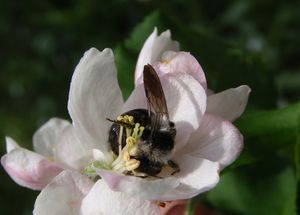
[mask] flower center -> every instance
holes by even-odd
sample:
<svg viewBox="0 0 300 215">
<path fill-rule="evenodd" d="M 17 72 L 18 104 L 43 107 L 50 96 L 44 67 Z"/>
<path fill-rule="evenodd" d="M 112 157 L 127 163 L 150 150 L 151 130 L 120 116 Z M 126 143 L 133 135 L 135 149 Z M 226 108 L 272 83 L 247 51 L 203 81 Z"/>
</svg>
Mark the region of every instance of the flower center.
<svg viewBox="0 0 300 215">
<path fill-rule="evenodd" d="M 144 173 L 138 173 L 135 171 L 140 165 L 140 161 L 131 157 L 136 156 L 138 149 L 138 144 L 139 140 L 142 135 L 144 130 L 144 126 L 141 126 L 140 123 L 134 123 L 134 117 L 129 115 L 125 115 L 123 116 L 118 116 L 116 121 L 120 126 L 118 138 L 118 157 L 115 156 L 113 161 L 109 165 L 107 162 L 98 160 L 92 162 L 84 169 L 83 173 L 88 176 L 93 177 L 97 175 L 95 169 L 99 168 L 101 169 L 114 170 L 123 174 L 125 174 L 129 172 L 136 176 L 144 176 Z M 124 128 L 126 135 L 126 144 L 122 149 L 122 143 L 124 132 Z"/>
<path fill-rule="evenodd" d="M 138 123 L 134 123 L 134 117 L 132 116 L 126 115 L 124 116 L 119 116 L 116 121 L 126 124 L 134 125 L 134 128 L 127 127 L 120 124 L 119 136 L 118 140 L 119 148 L 119 153 L 117 158 L 113 161 L 112 165 L 112 169 L 122 173 L 131 172 L 135 175 L 139 175 L 135 171 L 139 166 L 140 165 L 140 161 L 136 159 L 132 158 L 132 156 L 135 156 L 138 150 L 138 142 L 143 133 L 144 129 L 145 128 Z M 126 144 L 122 149 L 123 130 L 126 129 Z"/>
</svg>

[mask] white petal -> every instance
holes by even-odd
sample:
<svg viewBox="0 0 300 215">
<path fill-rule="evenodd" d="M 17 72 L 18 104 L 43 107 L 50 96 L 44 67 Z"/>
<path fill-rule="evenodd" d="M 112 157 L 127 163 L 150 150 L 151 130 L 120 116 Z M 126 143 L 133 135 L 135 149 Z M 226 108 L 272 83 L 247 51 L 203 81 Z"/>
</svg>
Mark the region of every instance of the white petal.
<svg viewBox="0 0 300 215">
<path fill-rule="evenodd" d="M 236 88 L 231 88 L 226 90 L 219 93 L 208 96 L 207 107 L 207 113 L 209 113 L 217 115 L 222 117 L 227 120 L 232 121 L 233 121 L 239 117 L 244 111 L 247 103 L 249 94 L 251 90 L 248 86 L 244 85 L 243 85 Z"/>
<path fill-rule="evenodd" d="M 115 160 L 114 159 L 113 153 L 107 153 L 105 154 L 101 151 L 97 149 L 93 149 L 92 152 L 93 156 L 93 160 L 96 161 L 102 161 L 102 162 L 110 164 L 111 163 Z"/>
<path fill-rule="evenodd" d="M 223 168 L 224 167 L 230 164 L 237 158 L 241 151 L 243 147 L 243 138 L 238 130 L 232 123 L 228 121 L 224 121 L 222 118 L 211 115 L 205 115 L 201 124 L 199 128 L 191 137 L 188 143 L 181 153 L 185 154 L 189 154 L 195 156 L 207 159 L 215 162 L 219 162 Z"/>
<path fill-rule="evenodd" d="M 179 49 L 179 44 L 177 41 L 173 41 L 171 38 L 171 34 L 169 30 L 166 31 L 157 36 L 157 29 L 155 28 L 153 32 L 148 38 L 144 44 L 144 45 L 139 55 L 136 67 L 135 74 L 135 85 L 137 85 L 143 82 L 142 77 L 142 76 L 144 65 L 153 63 L 160 60 L 161 56 L 164 52 L 169 50 L 178 51 Z"/>
<path fill-rule="evenodd" d="M 165 51 L 167 52 L 163 53 L 162 57 L 159 62 L 158 62 L 153 65 L 155 69 L 159 76 L 162 76 L 163 74 L 170 73 L 186 73 L 194 77 L 203 87 L 205 90 L 207 87 L 206 78 L 201 66 L 194 56 L 187 52 L 183 52 Z"/>
<path fill-rule="evenodd" d="M 21 148 L 20 147 L 11 137 L 7 137 L 5 138 L 6 142 L 6 149 L 7 153 L 8 153 L 13 150 L 17 148 Z"/>
<path fill-rule="evenodd" d="M 180 172 L 176 174 L 181 184 L 175 189 L 161 196 L 158 200 L 165 201 L 169 201 L 181 199 L 188 199 L 193 197 L 199 194 L 207 191 L 214 187 L 218 183 L 219 179 L 219 164 L 215 162 L 212 162 L 208 160 L 186 155 L 180 158 L 176 161 L 180 168 Z"/>
<path fill-rule="evenodd" d="M 44 188 L 51 180 L 54 177 L 62 171 L 62 167 L 58 164 L 50 161 L 38 154 L 23 148 L 17 148 L 2 156 L 1 161 L 2 165 L 6 171 L 15 182 L 22 186 L 32 189 L 36 190 L 40 190 Z"/>
<path fill-rule="evenodd" d="M 108 147 L 107 141 L 109 128 L 111 123 L 106 120 L 106 118 L 116 118 L 123 104 L 122 95 L 118 83 L 116 70 L 112 51 L 109 49 L 105 49 L 101 52 L 94 48 L 90 48 L 84 55 L 77 66 L 73 75 L 70 89 L 68 107 L 76 132 L 80 139 L 89 149 L 98 148 L 105 152 Z"/>
<path fill-rule="evenodd" d="M 77 172 L 66 170 L 53 179 L 53 180 L 39 195 L 36 200 L 34 209 L 33 214 L 36 215 L 80 215 L 81 202 L 84 197 L 89 191 L 93 185 L 93 182 L 86 177 Z"/>
<path fill-rule="evenodd" d="M 82 215 L 106 215 L 113 214 L 132 215 L 136 214 L 139 215 L 160 215 L 159 207 L 155 204 L 149 201 L 138 199 L 132 198 L 132 196 L 126 194 L 121 192 L 114 192 L 107 186 L 103 180 L 98 180 L 86 197 L 83 199 L 81 211 L 82 211 Z"/>
<path fill-rule="evenodd" d="M 62 133 L 61 137 L 58 142 L 58 143 L 55 148 L 55 160 L 56 160 L 64 164 L 69 168 L 75 169 L 78 170 L 82 170 L 89 162 L 92 158 L 92 150 L 87 147 L 89 146 L 86 145 L 77 138 L 74 127 L 70 124 Z"/>
<path fill-rule="evenodd" d="M 112 190 L 122 192 L 132 197 L 137 198 L 148 200 L 156 200 L 161 196 L 177 187 L 179 185 L 179 181 L 175 177 L 171 177 L 160 179 L 150 180 L 137 177 L 133 176 L 128 176 L 120 175 L 117 173 L 110 171 L 102 170 L 100 169 L 96 171 Z"/>
<path fill-rule="evenodd" d="M 205 91 L 201 85 L 191 76 L 187 74 L 169 74 L 161 77 L 161 82 L 164 92 L 166 99 L 170 117 L 170 120 L 175 123 L 177 132 L 175 142 L 176 140 L 176 149 L 182 148 L 191 135 L 200 125 L 201 120 L 206 108 L 206 95 Z M 147 109 L 147 103 L 143 85 L 138 85 L 134 90 L 126 102 L 123 108 L 123 112 L 134 109 L 138 108 L 142 108 Z"/>
<path fill-rule="evenodd" d="M 50 157 L 54 155 L 54 149 L 63 131 L 70 123 L 67 121 L 62 119 L 56 118 L 52 118 L 37 130 L 33 136 L 33 142 L 34 150 L 38 153 L 46 157 Z"/>
</svg>

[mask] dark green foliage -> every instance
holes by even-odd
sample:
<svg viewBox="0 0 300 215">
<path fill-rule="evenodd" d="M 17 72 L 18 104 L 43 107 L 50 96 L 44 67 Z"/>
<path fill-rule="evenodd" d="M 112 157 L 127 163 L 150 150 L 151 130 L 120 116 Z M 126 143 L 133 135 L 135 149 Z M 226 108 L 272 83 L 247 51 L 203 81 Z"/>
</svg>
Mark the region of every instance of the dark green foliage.
<svg viewBox="0 0 300 215">
<path fill-rule="evenodd" d="M 240 158 L 223 172 L 219 185 L 207 194 L 200 196 L 201 200 L 221 214 L 278 214 L 283 215 L 296 214 L 297 186 L 300 174 L 299 154 L 300 150 L 300 59 L 300 1 L 267 1 L 251 0 L 222 2 L 213 0 L 207 1 L 185 0 L 164 1 L 154 0 L 126 1 L 118 0 L 105 2 L 101 1 L 31 1 L 0 1 L 0 37 L 1 41 L 0 62 L 0 120 L 1 155 L 5 153 L 5 135 L 12 136 L 24 147 L 31 148 L 31 136 L 39 126 L 53 116 L 68 118 L 67 108 L 68 90 L 73 70 L 85 50 L 93 46 L 101 50 L 106 47 L 113 48 L 118 69 L 119 81 L 126 99 L 133 88 L 133 77 L 135 64 L 139 51 L 145 40 L 156 26 L 160 32 L 166 29 L 172 30 L 172 37 L 180 42 L 181 49 L 190 52 L 198 59 L 207 75 L 208 86 L 216 92 L 243 84 L 247 84 L 253 88 L 246 113 L 236 123 L 245 137 L 245 148 Z M 31 214 L 35 197 L 38 193 L 17 186 L 1 168 L 0 201 L 0 214 Z"/>
</svg>

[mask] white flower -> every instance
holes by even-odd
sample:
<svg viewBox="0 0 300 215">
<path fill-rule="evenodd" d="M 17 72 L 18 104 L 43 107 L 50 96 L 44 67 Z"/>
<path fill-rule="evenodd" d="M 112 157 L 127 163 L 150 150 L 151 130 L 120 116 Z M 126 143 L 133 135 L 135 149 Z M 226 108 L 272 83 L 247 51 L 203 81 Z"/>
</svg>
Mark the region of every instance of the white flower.
<svg viewBox="0 0 300 215">
<path fill-rule="evenodd" d="M 21 147 L 10 137 L 6 137 L 6 145 L 7 153 L 1 159 L 1 163 L 6 171 L 12 178 L 15 182 L 22 186 L 32 189 L 36 190 L 40 190 L 44 188 L 52 179 L 54 177 L 61 172 L 64 168 L 63 162 L 55 162 L 56 158 L 55 153 L 55 149 L 57 145 L 59 137 L 62 135 L 63 131 L 69 124 L 67 121 L 55 118 L 53 118 L 44 125 L 34 134 L 33 141 L 34 148 L 37 153 L 28 150 Z"/>
<path fill-rule="evenodd" d="M 34 213 L 39 214 L 150 214 L 159 214 L 159 208 L 153 201 L 165 201 L 190 198 L 215 186 L 219 179 L 219 171 L 234 161 L 241 151 L 243 142 L 241 134 L 230 122 L 239 116 L 244 110 L 250 90 L 246 85 L 208 96 L 205 76 L 199 64 L 193 56 L 185 52 L 178 52 L 179 47 L 178 43 L 171 40 L 169 30 L 158 36 L 156 28 L 146 42 L 141 52 L 137 63 L 135 75 L 135 88 L 128 100 L 124 103 L 118 83 L 113 54 L 109 48 L 100 52 L 94 48 L 87 51 L 77 66 L 73 75 L 69 95 L 68 108 L 73 124 L 55 118 L 42 127 L 36 134 L 34 140 L 34 148 L 40 155 L 18 147 L 8 138 L 8 153 L 2 157 L 1 161 L 6 170 L 17 183 L 30 188 L 39 189 L 44 188 L 36 201 Z M 112 123 L 105 119 L 115 119 L 126 111 L 138 108 L 147 108 L 146 98 L 142 81 L 142 69 L 144 65 L 149 63 L 154 66 L 160 78 L 168 106 L 170 120 L 174 122 L 177 130 L 172 158 L 180 167 L 180 172 L 172 176 L 170 174 L 162 178 L 143 178 L 125 175 L 116 168 L 116 158 L 112 155 L 110 145 L 108 141 L 108 132 Z M 36 174 L 36 168 L 45 168 L 40 165 L 40 161 L 60 167 L 55 173 L 48 174 Z M 92 168 L 101 176 L 100 180 L 91 180 L 82 174 L 84 167 Z M 41 186 L 31 186 L 32 178 L 36 185 L 46 177 Z M 19 155 L 25 151 L 23 160 L 18 159 Z M 56 161 L 51 163 L 49 156 Z M 22 167 L 26 174 L 22 173 Z"/>
<path fill-rule="evenodd" d="M 236 159 L 243 147 L 243 138 L 239 131 L 231 122 L 240 116 L 244 110 L 247 102 L 250 91 L 249 87 L 244 85 L 236 88 L 229 89 L 219 93 L 209 95 L 206 82 L 205 75 L 200 65 L 192 55 L 186 52 L 182 52 L 178 51 L 178 43 L 171 40 L 169 30 L 157 36 L 156 28 L 146 42 L 140 54 L 136 68 L 135 75 L 135 89 L 124 105 L 120 114 L 136 108 L 147 108 L 147 103 L 142 80 L 143 69 L 142 66 L 149 63 L 153 65 L 160 77 L 162 85 L 166 98 L 169 111 L 170 119 L 175 123 L 177 132 L 175 140 L 175 147 L 172 159 L 180 166 L 180 172 L 174 175 L 159 179 L 152 180 L 117 174 L 113 172 L 101 169 L 97 170 L 98 174 L 105 180 L 112 190 L 123 192 L 129 195 L 144 199 L 151 200 L 167 201 L 179 199 L 187 199 L 206 191 L 210 189 L 216 185 L 219 179 L 219 171 L 226 166 L 230 164 Z"/>
<path fill-rule="evenodd" d="M 99 215 L 122 214 L 126 215 L 139 214 L 155 215 L 159 214 L 159 208 L 154 202 L 132 198 L 132 197 L 120 192 L 114 192 L 107 186 L 103 180 L 99 180 L 95 183 L 87 177 L 75 171 L 65 170 L 52 180 L 50 184 L 40 193 L 35 203 L 33 214 L 38 215 Z"/>
</svg>

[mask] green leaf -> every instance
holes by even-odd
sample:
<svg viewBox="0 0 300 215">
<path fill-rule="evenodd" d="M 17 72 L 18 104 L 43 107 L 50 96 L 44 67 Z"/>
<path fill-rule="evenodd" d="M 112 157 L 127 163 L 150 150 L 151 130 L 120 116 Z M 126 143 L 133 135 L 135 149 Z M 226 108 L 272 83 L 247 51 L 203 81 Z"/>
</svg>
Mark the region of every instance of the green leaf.
<svg viewBox="0 0 300 215">
<path fill-rule="evenodd" d="M 294 156 L 296 170 L 297 174 L 297 179 L 300 180 L 300 117 L 298 117 L 298 127 L 297 138 L 295 146 L 295 154 L 294 152 L 295 158 Z"/>
<path fill-rule="evenodd" d="M 268 154 L 268 159 L 274 159 L 278 156 L 287 160 L 293 165 L 297 167 L 299 164 L 298 158 L 299 130 L 300 103 L 297 103 L 287 108 L 269 111 L 253 111 L 246 114 L 239 119 L 236 123 L 236 125 L 244 136 L 244 149 L 241 155 L 235 163 L 230 167 L 233 168 L 237 166 L 249 164 L 266 160 L 266 154 Z"/>
<path fill-rule="evenodd" d="M 155 27 L 161 27 L 162 25 L 160 14 L 158 11 L 154 11 L 154 12 L 147 16 L 146 17 L 141 23 L 136 26 L 130 35 L 130 36 L 125 42 L 126 49 L 127 48 L 138 53 L 142 47 L 145 41 L 148 37 L 153 31 Z"/>
<path fill-rule="evenodd" d="M 269 111 L 254 112 L 251 114 L 246 115 L 239 120 L 238 120 L 236 124 L 242 133 L 245 137 L 246 148 L 248 151 L 251 150 L 256 153 L 256 155 L 260 154 L 264 158 L 264 154 L 270 152 L 277 152 L 287 156 L 292 160 L 295 158 L 293 157 L 296 144 L 298 140 L 298 125 L 299 127 L 298 120 L 300 116 L 300 103 L 297 103 L 287 108 Z"/>
<path fill-rule="evenodd" d="M 236 123 L 236 124 L 243 134 L 250 137 L 261 135 L 263 136 L 267 134 L 272 134 L 279 137 L 284 135 L 284 138 L 289 138 L 291 131 L 298 127 L 298 118 L 300 115 L 300 102 L 292 105 L 287 108 L 269 111 L 258 111 L 247 114 L 240 118 Z"/>
<path fill-rule="evenodd" d="M 119 84 L 122 90 L 123 96 L 126 100 L 134 88 L 134 70 L 135 62 L 134 57 L 130 56 L 128 51 L 123 45 L 119 45 L 118 47 L 114 49 L 114 54 L 118 72 L 118 78 Z"/>
<path fill-rule="evenodd" d="M 292 215 L 296 213 L 297 182 L 295 172 L 291 167 L 282 164 L 280 160 L 276 162 L 270 162 L 267 164 L 259 166 L 254 166 L 246 168 L 241 168 L 233 172 L 228 172 L 222 176 L 220 182 L 217 187 L 208 193 L 207 199 L 210 204 L 221 211 L 228 212 L 225 214 L 233 214 L 233 213 L 249 215 L 257 214 L 262 215 Z"/>
<path fill-rule="evenodd" d="M 191 198 L 193 199 L 189 199 L 184 212 L 184 215 L 193 215 L 193 214 L 195 207 L 195 203 L 197 199 L 195 198 Z"/>
</svg>

